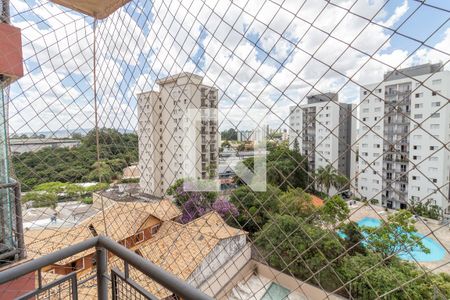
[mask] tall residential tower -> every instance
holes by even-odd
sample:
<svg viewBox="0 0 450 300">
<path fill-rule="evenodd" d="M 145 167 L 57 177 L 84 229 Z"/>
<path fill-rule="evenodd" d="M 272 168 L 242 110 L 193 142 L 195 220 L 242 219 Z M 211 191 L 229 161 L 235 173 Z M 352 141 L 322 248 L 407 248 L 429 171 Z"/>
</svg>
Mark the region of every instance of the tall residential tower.
<svg viewBox="0 0 450 300">
<path fill-rule="evenodd" d="M 356 152 L 353 145 L 355 138 L 356 127 L 352 104 L 340 103 L 338 100 L 338 94 L 334 93 L 325 93 L 307 97 L 307 103 L 299 106 L 294 106 L 290 108 L 290 125 L 289 140 L 291 149 L 298 143 L 300 152 L 307 157 L 310 171 L 315 171 L 321 167 L 331 165 L 341 174 L 352 180 L 354 179 L 354 171 Z"/>
<path fill-rule="evenodd" d="M 418 66 L 402 69 L 385 74 L 383 82 L 367 85 L 361 91 L 360 118 L 361 122 L 359 148 L 359 194 L 366 199 L 376 199 L 384 206 L 391 208 L 406 208 L 411 201 L 435 204 L 439 206 L 448 213 L 449 197 L 450 151 L 443 145 L 448 145 L 450 138 L 450 109 L 448 103 L 450 95 L 450 72 L 442 70 L 442 64 L 427 64 Z"/>
<path fill-rule="evenodd" d="M 142 93 L 138 95 L 139 152 L 140 186 L 143 192 L 160 197 L 166 193 L 167 188 L 178 179 L 189 177 L 195 179 L 205 179 L 217 169 L 218 157 L 217 110 L 218 92 L 216 88 L 202 84 L 203 77 L 189 73 L 182 73 L 156 81 L 160 88 L 159 92 L 152 91 Z"/>
</svg>

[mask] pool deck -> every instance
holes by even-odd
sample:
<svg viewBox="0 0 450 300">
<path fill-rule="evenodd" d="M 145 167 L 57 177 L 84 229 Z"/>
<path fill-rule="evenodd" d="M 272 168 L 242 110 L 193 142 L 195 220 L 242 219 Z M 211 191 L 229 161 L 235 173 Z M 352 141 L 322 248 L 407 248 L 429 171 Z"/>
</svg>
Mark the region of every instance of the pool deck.
<svg viewBox="0 0 450 300">
<path fill-rule="evenodd" d="M 449 225 L 442 225 L 437 221 L 424 218 L 418 216 L 415 226 L 418 232 L 433 239 L 439 243 L 447 250 L 444 259 L 434 262 L 419 262 L 420 265 L 438 273 L 442 272 L 450 274 L 450 229 Z M 349 206 L 351 211 L 350 214 L 350 220 L 357 222 L 365 217 L 368 217 L 387 220 L 387 216 L 395 212 L 395 210 L 390 210 L 386 211 L 384 207 L 373 205 L 366 205 L 358 201 L 357 204 Z"/>
</svg>

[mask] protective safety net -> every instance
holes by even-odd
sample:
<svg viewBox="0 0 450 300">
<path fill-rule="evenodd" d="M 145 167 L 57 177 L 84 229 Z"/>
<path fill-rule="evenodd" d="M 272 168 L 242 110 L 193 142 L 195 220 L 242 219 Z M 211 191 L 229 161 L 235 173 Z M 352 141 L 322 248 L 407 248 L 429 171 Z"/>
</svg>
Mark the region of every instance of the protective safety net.
<svg viewBox="0 0 450 300">
<path fill-rule="evenodd" d="M 4 23 L 21 29 L 24 75 L 13 82 L 2 79 L 1 190 L 1 268 L 9 268 L 71 246 L 100 234 L 108 237 L 212 297 L 219 299 L 450 299 L 450 186 L 450 68 L 450 2 L 435 0 L 271 0 L 263 1 L 185 0 L 78 1 L 4 0 Z M 0 286 L 0 299 L 15 297 L 39 288 L 39 299 L 97 298 L 95 248 L 67 258 Z M 126 268 L 119 257 L 109 256 L 107 269 L 119 271 L 107 279 L 114 299 L 145 299 L 150 294 L 162 299 L 174 299 L 178 296 L 130 266 Z M 76 271 L 76 281 L 64 281 L 45 290 L 41 288 Z"/>
</svg>

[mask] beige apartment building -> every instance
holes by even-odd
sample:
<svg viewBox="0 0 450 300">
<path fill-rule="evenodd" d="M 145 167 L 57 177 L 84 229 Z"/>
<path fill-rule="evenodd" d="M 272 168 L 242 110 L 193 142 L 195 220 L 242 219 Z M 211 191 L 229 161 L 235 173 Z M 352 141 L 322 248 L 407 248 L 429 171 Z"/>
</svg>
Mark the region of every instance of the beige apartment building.
<svg viewBox="0 0 450 300">
<path fill-rule="evenodd" d="M 167 188 L 180 178 L 206 179 L 216 171 L 218 160 L 218 131 L 217 124 L 218 114 L 217 109 L 218 89 L 202 84 L 203 77 L 190 73 L 182 73 L 158 80 L 159 92 L 149 91 L 137 95 L 138 101 L 138 122 L 139 152 L 140 188 L 145 193 L 160 197 L 165 195 Z"/>
</svg>

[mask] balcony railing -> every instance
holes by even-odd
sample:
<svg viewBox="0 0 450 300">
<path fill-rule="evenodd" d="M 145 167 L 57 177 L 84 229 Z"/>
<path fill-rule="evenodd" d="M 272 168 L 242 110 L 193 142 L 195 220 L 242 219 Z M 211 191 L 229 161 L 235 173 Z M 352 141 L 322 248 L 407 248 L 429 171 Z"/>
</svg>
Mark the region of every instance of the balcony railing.
<svg viewBox="0 0 450 300">
<path fill-rule="evenodd" d="M 42 285 L 42 269 L 59 261 L 75 255 L 91 248 L 96 248 L 96 274 L 87 280 L 96 280 L 97 292 L 98 299 L 108 299 L 110 294 L 113 299 L 159 299 L 149 291 L 144 288 L 132 279 L 129 268 L 131 266 L 173 293 L 173 297 L 180 297 L 184 299 L 212 299 L 212 298 L 149 261 L 107 237 L 101 235 L 68 247 L 0 272 L 0 284 L 7 283 L 31 273 L 36 273 L 38 280 L 38 287 L 21 295 L 18 299 L 27 299 L 32 298 L 39 299 L 45 295 L 52 299 L 78 299 L 78 287 L 84 283 L 86 279 L 79 281 L 75 272 L 61 277 L 45 285 Z M 115 267 L 108 268 L 108 264 L 113 255 L 124 261 L 124 272 Z"/>
</svg>

